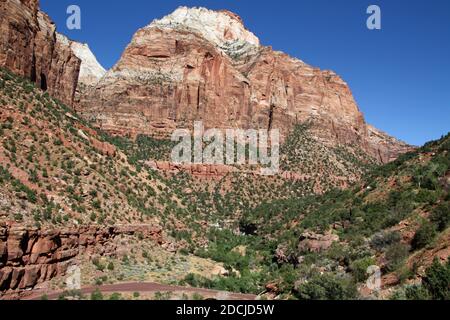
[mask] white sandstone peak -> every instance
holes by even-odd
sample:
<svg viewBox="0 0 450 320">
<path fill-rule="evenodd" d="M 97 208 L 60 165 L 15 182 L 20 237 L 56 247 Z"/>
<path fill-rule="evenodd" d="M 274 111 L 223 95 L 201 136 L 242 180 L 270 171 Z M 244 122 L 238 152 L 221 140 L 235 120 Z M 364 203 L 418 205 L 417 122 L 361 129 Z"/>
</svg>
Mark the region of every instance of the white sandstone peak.
<svg viewBox="0 0 450 320">
<path fill-rule="evenodd" d="M 154 20 L 147 28 L 159 27 L 162 28 L 183 28 L 190 29 L 201 34 L 204 38 L 220 47 L 225 46 L 230 43 L 242 42 L 259 47 L 260 43 L 259 39 L 251 32 L 247 30 L 243 24 L 241 19 L 235 14 L 225 10 L 221 11 L 215 11 L 204 8 L 197 8 L 180 7 L 171 14 L 159 20 Z"/>
<path fill-rule="evenodd" d="M 94 85 L 106 74 L 106 70 L 103 68 L 94 55 L 87 44 L 84 44 L 73 41 L 71 45 L 72 50 L 77 57 L 81 60 L 81 64 L 79 78 L 79 82 L 85 85 L 89 86 Z"/>
</svg>

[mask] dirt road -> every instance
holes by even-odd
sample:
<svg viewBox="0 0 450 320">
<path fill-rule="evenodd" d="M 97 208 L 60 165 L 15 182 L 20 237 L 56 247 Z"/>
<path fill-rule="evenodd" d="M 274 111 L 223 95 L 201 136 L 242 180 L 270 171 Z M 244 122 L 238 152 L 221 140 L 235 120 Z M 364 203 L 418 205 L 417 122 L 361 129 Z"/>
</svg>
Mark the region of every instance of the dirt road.
<svg viewBox="0 0 450 320">
<path fill-rule="evenodd" d="M 196 293 L 209 298 L 215 298 L 231 300 L 256 300 L 256 295 L 247 294 L 231 293 L 214 290 L 205 289 L 188 287 L 174 286 L 152 283 L 141 282 L 143 283 L 123 283 L 108 285 L 86 287 L 81 289 L 81 293 L 84 295 L 92 294 L 98 287 L 102 293 L 126 293 L 135 292 L 144 293 L 169 292 L 176 293 L 174 292 L 185 293 Z M 40 300 L 43 295 L 46 295 L 50 300 L 57 299 L 64 291 L 47 291 L 42 289 L 34 291 L 29 296 L 22 298 L 25 300 Z"/>
</svg>

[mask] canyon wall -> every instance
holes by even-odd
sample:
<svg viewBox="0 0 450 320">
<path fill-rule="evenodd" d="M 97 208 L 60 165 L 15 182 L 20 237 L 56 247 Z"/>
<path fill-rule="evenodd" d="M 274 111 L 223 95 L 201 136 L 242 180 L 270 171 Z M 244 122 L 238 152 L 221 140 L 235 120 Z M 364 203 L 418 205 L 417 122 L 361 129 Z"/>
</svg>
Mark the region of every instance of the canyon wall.
<svg viewBox="0 0 450 320">
<path fill-rule="evenodd" d="M 46 14 L 39 10 L 39 0 L 1 0 L 0 5 L 0 65 L 19 75 L 32 80 L 38 86 L 60 100 L 69 105 L 73 104 L 80 68 L 81 60 L 76 56 L 71 48 L 71 41 L 57 33 L 55 25 Z"/>
</svg>

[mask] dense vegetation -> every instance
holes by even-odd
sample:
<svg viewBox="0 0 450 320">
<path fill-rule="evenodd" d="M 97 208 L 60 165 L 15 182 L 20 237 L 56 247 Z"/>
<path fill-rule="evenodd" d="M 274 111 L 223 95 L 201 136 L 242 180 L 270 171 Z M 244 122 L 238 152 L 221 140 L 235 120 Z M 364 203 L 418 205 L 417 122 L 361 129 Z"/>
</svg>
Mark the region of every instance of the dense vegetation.
<svg viewBox="0 0 450 320">
<path fill-rule="evenodd" d="M 449 175 L 450 161 L 450 134 L 437 141 L 430 143 L 415 152 L 403 156 L 393 163 L 377 168 L 367 176 L 364 182 L 348 190 L 333 190 L 322 196 L 313 195 L 263 202 L 257 207 L 244 210 L 239 222 L 240 230 L 238 234 L 228 230 L 212 230 L 209 234 L 210 245 L 207 250 L 198 250 L 196 254 L 224 262 L 232 272 L 230 277 L 212 281 L 191 276 L 185 280 L 189 284 L 255 293 L 263 291 L 266 283 L 275 283 L 277 292 L 301 299 L 344 299 L 357 297 L 355 287 L 367 279 L 366 269 L 371 265 L 380 265 L 384 274 L 391 273 L 397 275 L 399 288 L 416 277 L 418 264 L 426 262 L 414 259 L 439 241 L 446 241 L 450 219 Z M 319 252 L 303 251 L 299 245 L 302 234 L 308 231 L 319 234 L 334 233 L 340 237 L 330 248 Z M 435 261 L 434 268 L 443 277 L 447 277 Z M 408 221 L 408 228 L 398 228 L 402 221 Z M 245 256 L 234 249 L 245 247 Z M 425 290 L 420 286 L 415 289 L 416 295 Z M 405 235 L 409 232 L 414 232 L 411 240 Z M 414 296 L 409 288 L 407 298 Z M 278 257 L 281 249 L 285 258 Z"/>
</svg>

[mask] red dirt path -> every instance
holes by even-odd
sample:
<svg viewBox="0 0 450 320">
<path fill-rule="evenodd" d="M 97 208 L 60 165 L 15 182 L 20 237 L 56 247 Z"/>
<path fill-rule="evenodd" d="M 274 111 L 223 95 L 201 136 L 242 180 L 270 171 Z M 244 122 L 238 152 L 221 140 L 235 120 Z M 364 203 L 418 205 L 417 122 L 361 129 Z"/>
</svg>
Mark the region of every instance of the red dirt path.
<svg viewBox="0 0 450 320">
<path fill-rule="evenodd" d="M 170 292 L 174 292 L 197 293 L 209 297 L 214 297 L 220 294 L 223 298 L 226 294 L 228 300 L 255 300 L 257 295 L 222 292 L 215 290 L 188 287 L 174 286 L 152 283 L 144 283 L 123 283 L 108 285 L 86 287 L 81 289 L 81 293 L 84 295 L 90 294 L 99 288 L 102 293 L 112 293 L 116 292 L 121 293 L 137 292 L 142 293 Z M 40 300 L 43 295 L 47 295 L 49 300 L 57 299 L 64 291 L 49 291 L 42 289 L 31 292 L 30 296 L 23 297 L 23 300 Z"/>
</svg>

